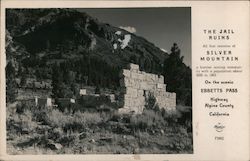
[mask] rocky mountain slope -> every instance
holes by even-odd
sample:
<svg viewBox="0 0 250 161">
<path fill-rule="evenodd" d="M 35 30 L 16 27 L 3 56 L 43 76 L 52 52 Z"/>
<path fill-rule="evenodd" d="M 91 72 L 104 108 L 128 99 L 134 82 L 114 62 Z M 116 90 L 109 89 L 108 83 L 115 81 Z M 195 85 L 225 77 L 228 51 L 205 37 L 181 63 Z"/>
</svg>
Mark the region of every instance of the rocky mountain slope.
<svg viewBox="0 0 250 161">
<path fill-rule="evenodd" d="M 46 60 L 51 59 L 60 59 L 77 58 L 89 52 L 92 57 L 96 57 L 97 59 L 101 59 L 111 65 L 117 66 L 124 65 L 131 61 L 142 64 L 142 66 L 146 66 L 147 70 L 151 70 L 152 66 L 156 66 L 163 63 L 163 60 L 169 56 L 157 47 L 143 38 L 135 35 L 124 30 L 101 22 L 85 13 L 81 13 L 77 11 L 64 9 L 47 9 L 43 10 L 37 9 L 19 9 L 17 10 L 7 10 L 7 23 L 8 37 L 11 37 L 14 42 L 25 48 L 23 52 L 27 52 L 30 56 L 42 58 Z M 24 55 L 23 59 L 28 56 Z M 11 52 L 7 52 L 7 54 L 11 54 Z M 61 54 L 55 54 L 59 52 Z"/>
<path fill-rule="evenodd" d="M 134 63 L 140 65 L 140 70 L 152 73 L 164 75 L 167 79 L 164 80 L 168 85 L 167 90 L 177 93 L 177 99 L 186 100 L 186 96 L 190 101 L 191 93 L 191 69 L 182 62 L 183 58 L 180 57 L 180 53 L 173 51 L 169 54 L 163 51 L 152 43 L 141 37 L 120 28 L 101 22 L 85 13 L 70 9 L 6 9 L 6 50 L 7 64 L 6 68 L 7 78 L 7 93 L 12 91 L 16 88 L 13 84 L 13 79 L 19 78 L 24 83 L 27 78 L 32 78 L 39 81 L 46 80 L 52 80 L 52 84 L 56 85 L 57 89 L 53 88 L 52 92 L 56 93 L 60 90 L 60 97 L 66 97 L 74 95 L 74 90 L 83 84 L 113 89 L 119 88 L 119 73 L 121 69 L 126 67 L 128 63 Z M 70 94 L 63 94 L 70 90 Z"/>
</svg>

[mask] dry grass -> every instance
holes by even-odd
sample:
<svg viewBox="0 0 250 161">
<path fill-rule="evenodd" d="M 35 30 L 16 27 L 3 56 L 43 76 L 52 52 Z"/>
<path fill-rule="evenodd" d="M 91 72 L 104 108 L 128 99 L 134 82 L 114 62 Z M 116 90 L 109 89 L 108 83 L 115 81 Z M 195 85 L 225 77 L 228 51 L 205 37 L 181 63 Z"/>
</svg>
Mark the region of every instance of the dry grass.
<svg viewBox="0 0 250 161">
<path fill-rule="evenodd" d="M 159 111 L 149 110 L 151 109 L 146 110 L 140 115 L 121 115 L 114 113 L 94 112 L 66 111 L 62 112 L 58 109 L 30 107 L 23 105 L 22 110 L 18 112 L 12 107 L 7 109 L 7 141 L 8 153 L 13 154 L 110 154 L 152 153 L 192 153 L 192 133 L 187 131 L 189 125 L 182 124 L 178 123 L 178 117 L 181 117 L 175 113 L 171 114 Z"/>
</svg>

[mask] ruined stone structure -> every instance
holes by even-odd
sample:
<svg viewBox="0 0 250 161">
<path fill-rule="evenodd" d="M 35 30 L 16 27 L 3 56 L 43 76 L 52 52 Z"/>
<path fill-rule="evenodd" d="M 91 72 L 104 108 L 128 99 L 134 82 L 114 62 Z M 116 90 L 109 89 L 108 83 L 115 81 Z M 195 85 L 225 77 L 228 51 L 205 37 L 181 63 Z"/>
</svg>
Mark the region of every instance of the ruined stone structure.
<svg viewBox="0 0 250 161">
<path fill-rule="evenodd" d="M 176 94 L 174 93 L 166 92 L 166 84 L 164 84 L 164 77 L 161 75 L 157 76 L 159 75 L 144 72 L 139 70 L 139 66 L 135 64 L 129 64 L 129 69 L 123 69 L 121 73 L 120 86 L 124 89 L 122 93 L 123 93 L 122 97 L 121 98 L 122 105 L 123 107 L 119 109 L 120 114 L 121 113 L 128 113 L 133 112 L 137 114 L 138 114 L 142 113 L 143 109 L 145 106 L 146 102 L 146 98 L 150 94 L 151 94 L 155 97 L 156 101 L 156 104 L 160 107 L 158 108 L 163 108 L 167 111 L 171 110 L 175 110 L 176 106 Z"/>
<path fill-rule="evenodd" d="M 36 95 L 35 98 L 35 106 L 44 106 L 51 107 L 52 105 L 52 98 L 47 98 L 49 97 L 45 98 L 38 98 Z"/>
</svg>

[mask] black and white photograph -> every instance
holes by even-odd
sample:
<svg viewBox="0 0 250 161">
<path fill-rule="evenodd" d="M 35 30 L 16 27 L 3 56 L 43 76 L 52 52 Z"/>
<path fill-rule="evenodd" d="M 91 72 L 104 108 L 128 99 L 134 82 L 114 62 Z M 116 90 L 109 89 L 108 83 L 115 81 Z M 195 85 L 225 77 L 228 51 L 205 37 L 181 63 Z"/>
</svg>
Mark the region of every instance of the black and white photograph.
<svg viewBox="0 0 250 161">
<path fill-rule="evenodd" d="M 13 155 L 68 154 L 193 154 L 192 91 L 191 32 L 191 7 L 143 7 L 139 8 L 5 8 L 5 40 L 6 62 L 5 70 L 6 90 L 6 149 L 8 154 Z"/>
</svg>

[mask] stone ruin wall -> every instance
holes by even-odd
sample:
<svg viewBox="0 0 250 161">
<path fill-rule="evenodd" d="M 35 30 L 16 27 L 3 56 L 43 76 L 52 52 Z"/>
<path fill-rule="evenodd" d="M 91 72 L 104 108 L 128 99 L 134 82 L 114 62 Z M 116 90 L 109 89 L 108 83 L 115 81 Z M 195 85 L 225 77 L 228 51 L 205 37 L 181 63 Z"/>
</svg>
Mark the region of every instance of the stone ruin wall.
<svg viewBox="0 0 250 161">
<path fill-rule="evenodd" d="M 123 90 L 122 93 L 123 93 L 122 100 L 122 105 L 123 107 L 119 109 L 120 114 L 121 113 L 129 113 L 133 111 L 134 113 L 138 114 L 142 113 L 143 110 L 145 106 L 146 101 L 145 100 L 145 96 L 147 96 L 149 92 L 156 98 L 156 102 L 159 107 L 159 108 L 163 108 L 167 111 L 171 110 L 175 110 L 176 106 L 176 94 L 174 93 L 166 92 L 166 84 L 164 84 L 164 77 L 161 75 L 157 76 L 159 75 L 144 72 L 139 70 L 139 66 L 135 64 L 129 64 L 129 69 L 123 69 L 121 74 L 122 78 L 120 80 L 120 84 Z"/>
</svg>

